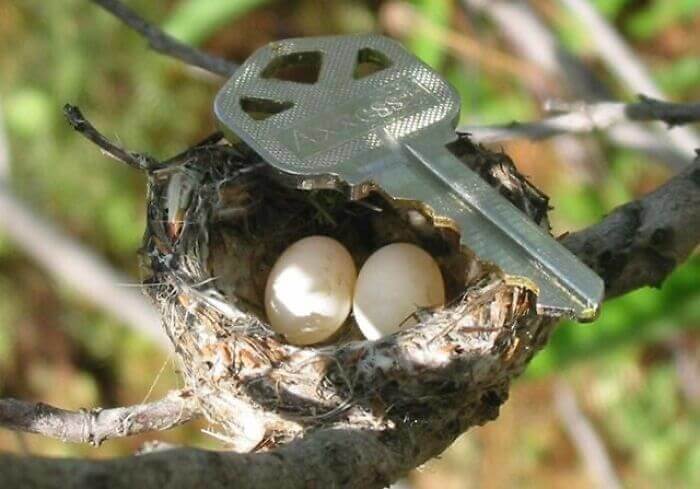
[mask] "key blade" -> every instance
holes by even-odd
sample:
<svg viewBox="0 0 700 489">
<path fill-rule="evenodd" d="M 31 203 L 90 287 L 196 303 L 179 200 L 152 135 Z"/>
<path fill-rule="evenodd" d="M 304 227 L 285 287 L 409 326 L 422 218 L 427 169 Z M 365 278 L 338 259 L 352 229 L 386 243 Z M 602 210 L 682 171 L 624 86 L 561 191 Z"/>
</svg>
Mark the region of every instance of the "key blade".
<svg viewBox="0 0 700 489">
<path fill-rule="evenodd" d="M 405 165 L 395 165 L 399 171 L 389 171 L 375 177 L 375 183 L 391 197 L 420 202 L 437 222 L 449 220 L 460 234 L 461 243 L 483 260 L 492 263 L 502 270 L 508 282 L 534 289 L 537 293 L 537 309 L 540 314 L 571 317 L 581 321 L 590 321 L 596 318 L 603 298 L 604 285 L 600 277 L 545 231 L 538 226 L 444 147 L 433 142 L 442 139 L 433 137 L 409 144 L 398 142 L 396 148 L 400 150 L 400 159 L 409 159 L 416 163 L 416 171 Z M 432 179 L 420 173 L 429 173 Z"/>
</svg>

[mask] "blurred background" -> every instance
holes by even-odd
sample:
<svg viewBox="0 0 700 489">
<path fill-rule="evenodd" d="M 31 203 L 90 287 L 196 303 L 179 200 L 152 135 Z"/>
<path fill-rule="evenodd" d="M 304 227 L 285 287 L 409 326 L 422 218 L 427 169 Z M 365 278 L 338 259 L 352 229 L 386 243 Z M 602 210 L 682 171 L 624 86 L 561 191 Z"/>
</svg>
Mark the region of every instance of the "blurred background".
<svg viewBox="0 0 700 489">
<path fill-rule="evenodd" d="M 65 102 L 79 105 L 101 131 L 131 149 L 165 159 L 214 131 L 211 103 L 222 80 L 149 51 L 144 40 L 87 0 L 0 0 L 0 396 L 47 402 L 65 408 L 124 405 L 155 399 L 179 385 L 176 367 L 158 332 L 145 324 L 154 318 L 138 299 L 139 274 L 136 256 L 145 223 L 145 180 L 142 175 L 108 159 L 66 125 L 60 109 Z M 410 475 L 405 484 L 412 488 L 599 487 L 700 487 L 700 256 L 679 267 L 660 289 L 644 289 L 604 304 L 600 320 L 590 325 L 561 324 L 553 339 L 514 386 L 498 420 L 462 436 L 446 453 Z M 536 0 L 516 3 L 478 0 L 416 0 L 409 2 L 330 0 L 143 0 L 125 2 L 177 38 L 238 62 L 264 43 L 284 37 L 372 31 L 389 34 L 405 42 L 422 59 L 443 73 L 463 95 L 463 124 L 489 124 L 542 118 L 545 100 L 579 100 L 600 97 L 629 101 L 642 89 L 616 70 L 621 64 L 600 41 L 605 39 L 579 7 L 588 4 L 648 69 L 651 86 L 675 101 L 700 100 L 700 0 Z M 552 198 L 555 234 L 592 224 L 612 208 L 652 190 L 690 160 L 687 144 L 675 129 L 672 138 L 654 126 L 636 126 L 613 133 L 508 143 L 502 146 L 529 178 Z M 59 456 L 109 457 L 132 453 L 150 439 L 211 448 L 221 447 L 196 423 L 170 431 L 105 443 L 101 448 L 66 444 L 36 436 L 0 431 L 0 450 Z M 83 262 L 86 258 L 104 274 L 105 290 Z"/>
</svg>

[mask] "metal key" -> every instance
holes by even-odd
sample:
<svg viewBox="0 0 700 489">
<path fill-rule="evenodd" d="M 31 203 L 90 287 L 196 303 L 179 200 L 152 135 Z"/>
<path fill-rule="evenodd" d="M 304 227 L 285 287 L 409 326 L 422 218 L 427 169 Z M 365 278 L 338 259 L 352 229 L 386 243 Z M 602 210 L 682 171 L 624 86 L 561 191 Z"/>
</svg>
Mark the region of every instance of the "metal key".
<svg viewBox="0 0 700 489">
<path fill-rule="evenodd" d="M 269 163 L 286 183 L 305 189 L 337 188 L 346 190 L 351 199 L 359 199 L 376 190 L 393 199 L 415 202 L 431 215 L 437 225 L 449 225 L 460 233 L 461 244 L 481 259 L 499 267 L 509 283 L 526 286 L 537 293 L 537 309 L 540 314 L 575 317 L 580 320 L 594 320 L 603 296 L 603 282 L 598 276 L 445 148 L 456 139 L 455 128 L 460 112 L 460 97 L 449 83 L 396 42 L 377 34 L 293 39 L 275 42 L 256 51 L 237 71 L 216 96 L 214 110 L 220 126 L 229 138 L 240 138 Z"/>
</svg>

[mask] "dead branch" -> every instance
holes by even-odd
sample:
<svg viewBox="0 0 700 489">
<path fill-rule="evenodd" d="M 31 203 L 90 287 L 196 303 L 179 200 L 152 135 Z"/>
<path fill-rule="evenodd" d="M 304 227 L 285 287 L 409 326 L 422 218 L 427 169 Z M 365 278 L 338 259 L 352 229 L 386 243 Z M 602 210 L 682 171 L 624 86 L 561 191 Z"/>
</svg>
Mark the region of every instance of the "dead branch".
<svg viewBox="0 0 700 489">
<path fill-rule="evenodd" d="M 159 166 L 159 163 L 153 158 L 145 154 L 128 151 L 113 143 L 101 134 L 83 115 L 79 108 L 69 104 L 64 105 L 64 115 L 72 128 L 99 147 L 105 154 L 138 170 L 143 171 L 151 171 Z"/>
<path fill-rule="evenodd" d="M 14 431 L 34 433 L 68 442 L 81 443 L 89 443 L 96 446 L 109 439 L 124 437 L 152 431 L 164 431 L 192 420 L 199 415 L 194 402 L 187 394 L 179 391 L 173 391 L 164 398 L 152 403 L 107 409 L 96 408 L 88 410 L 69 411 L 41 403 L 33 403 L 12 399 L 0 399 L 0 426 Z"/>
<path fill-rule="evenodd" d="M 162 54 L 175 58 L 189 65 L 201 68 L 212 73 L 226 77 L 230 76 L 237 68 L 236 64 L 221 58 L 203 52 L 179 41 L 146 21 L 119 0 L 90 0 L 112 14 L 147 40 L 151 49 Z"/>
<path fill-rule="evenodd" d="M 519 309 L 505 330 L 472 331 L 468 328 L 445 333 L 443 324 L 426 322 L 420 334 L 409 329 L 379 342 L 348 343 L 345 347 L 329 348 L 322 358 L 333 358 L 338 372 L 355 372 L 349 390 L 365 390 L 367 403 L 354 406 L 351 414 L 366 417 L 355 424 L 350 417 L 331 426 L 307 431 L 305 436 L 264 454 L 213 453 L 194 449 L 179 449 L 107 461 L 58 460 L 0 455 L 0 486 L 21 486 L 76 488 L 107 486 L 115 488 L 187 487 L 292 488 L 322 487 L 381 488 L 443 450 L 453 439 L 468 428 L 495 418 L 507 395 L 509 380 L 520 373 L 533 354 L 545 344 L 554 322 L 531 315 L 528 308 Z M 698 244 L 700 231 L 696 231 L 699 211 L 700 159 L 651 195 L 617 210 L 597 225 L 564 238 L 564 244 L 595 266 L 609 265 L 611 273 L 604 275 L 612 295 L 641 286 L 657 283 Z M 277 345 L 275 350 L 289 360 L 260 365 L 259 382 L 247 383 L 247 396 L 228 398 L 228 402 L 241 404 L 265 400 L 266 388 L 288 388 L 299 382 L 300 371 L 322 390 L 325 382 L 335 387 L 327 369 L 314 367 L 319 350 Z M 206 324 L 218 332 L 212 339 L 211 362 L 185 364 L 192 369 L 212 369 L 229 357 L 229 346 L 251 349 L 247 358 L 259 358 L 254 346 L 239 344 L 226 328 L 227 322 L 216 320 Z M 391 390 L 393 384 L 416 394 L 427 393 L 434 396 L 404 407 L 405 416 L 397 419 L 389 414 L 396 406 L 381 404 L 382 397 L 372 398 L 380 387 Z M 172 338 L 190 334 L 191 347 L 199 347 L 199 341 L 209 341 L 207 330 L 171 331 Z M 645 259 L 658 267 L 656 274 L 639 273 L 638 264 Z M 514 307 L 524 299 L 514 291 L 499 289 Z M 271 420 L 277 423 L 295 424 L 292 411 Z M 474 348 L 455 348 L 454 338 L 446 335 L 456 335 Z M 440 404 L 443 409 L 425 410 L 426 403 Z M 219 374 L 225 379 L 234 373 L 224 368 Z M 245 426 L 248 417 L 230 421 Z M 274 387 L 264 382 L 277 377 Z M 592 254 L 598 248 L 609 253 Z M 256 413 L 256 406 L 248 405 L 248 410 Z M 458 381 L 444 383 L 447 376 Z M 216 389 L 216 381 L 205 388 Z M 374 363 L 366 358 L 382 359 Z"/>
<path fill-rule="evenodd" d="M 671 126 L 700 122 L 700 102 L 686 104 L 665 102 L 642 96 L 638 102 L 627 104 L 616 102 L 561 104 L 556 105 L 557 112 L 566 111 L 566 112 L 540 121 L 524 123 L 515 122 L 506 125 L 478 126 L 463 125 L 458 128 L 458 132 L 470 135 L 472 140 L 483 143 L 491 143 L 520 138 L 538 140 L 562 134 L 587 133 L 606 130 L 619 123 L 633 121 L 662 121 Z"/>
<path fill-rule="evenodd" d="M 589 34 L 588 38 L 592 41 L 601 59 L 612 73 L 630 90 L 634 93 L 646 94 L 657 99 L 663 99 L 667 98 L 654 81 L 644 64 L 620 35 L 603 17 L 588 0 L 561 0 L 562 4 L 584 25 Z M 678 128 L 677 130 L 669 131 L 668 136 L 672 142 L 687 155 L 700 146 L 700 138 L 691 128 Z"/>
<path fill-rule="evenodd" d="M 461 0 L 467 11 L 476 11 L 486 14 L 499 29 L 514 51 L 526 59 L 542 68 L 548 73 L 555 76 L 570 89 L 573 95 L 587 102 L 614 99 L 613 94 L 588 66 L 573 54 L 564 46 L 527 1 L 516 2 L 500 0 Z M 639 123 L 623 122 L 609 128 L 605 133 L 606 138 L 619 146 L 641 151 L 668 164 L 675 169 L 681 168 L 687 164 L 687 152 L 668 142 L 669 136 L 667 132 L 657 128 L 648 128 Z"/>
</svg>

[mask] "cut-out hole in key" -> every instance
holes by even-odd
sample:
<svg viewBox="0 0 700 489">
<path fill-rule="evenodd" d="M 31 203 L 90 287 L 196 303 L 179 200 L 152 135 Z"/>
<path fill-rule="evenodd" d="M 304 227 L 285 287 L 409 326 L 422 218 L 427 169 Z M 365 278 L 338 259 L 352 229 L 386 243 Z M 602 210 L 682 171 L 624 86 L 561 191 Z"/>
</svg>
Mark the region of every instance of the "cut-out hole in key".
<svg viewBox="0 0 700 489">
<path fill-rule="evenodd" d="M 293 53 L 276 57 L 272 59 L 259 76 L 264 79 L 273 79 L 308 84 L 313 84 L 317 82 L 319 78 L 322 64 L 322 53 L 315 51 L 307 52 Z"/>
<path fill-rule="evenodd" d="M 256 121 L 262 121 L 266 120 L 274 115 L 278 114 L 290 109 L 295 105 L 292 101 L 280 102 L 268 99 L 249 97 L 240 98 L 241 109 L 251 118 Z"/>
<path fill-rule="evenodd" d="M 242 139 L 272 167 L 283 183 L 307 189 L 332 187 L 347 191 L 351 199 L 364 198 L 370 191 L 377 191 L 397 202 L 415 203 L 427 211 L 438 226 L 448 226 L 459 233 L 461 245 L 483 261 L 498 266 L 508 283 L 525 287 L 537 293 L 537 309 L 542 314 L 592 320 L 596 316 L 603 294 L 603 282 L 597 275 L 449 151 L 449 145 L 456 139 L 455 128 L 461 105 L 460 97 L 449 83 L 396 42 L 377 35 L 293 39 L 275 42 L 249 58 L 220 92 L 215 102 L 215 112 L 223 131 L 229 137 Z M 279 64 L 281 59 L 302 59 L 310 52 L 323 53 L 323 74 L 316 84 L 308 85 L 265 79 L 270 66 Z M 295 106 L 285 117 L 274 117 L 255 123 L 239 109 L 237 101 L 244 96 L 269 97 L 292 101 Z M 358 80 L 358 63 L 384 68 Z"/>
<path fill-rule="evenodd" d="M 389 58 L 381 52 L 371 48 L 362 48 L 358 52 L 355 68 L 353 74 L 353 78 L 357 80 L 361 79 L 391 67 L 391 62 Z"/>
</svg>

